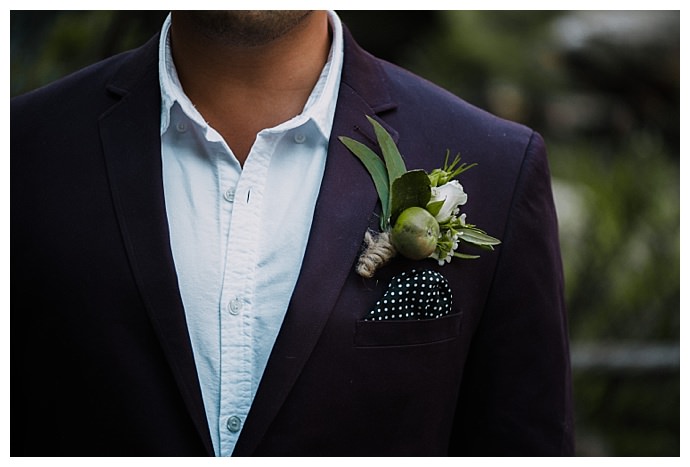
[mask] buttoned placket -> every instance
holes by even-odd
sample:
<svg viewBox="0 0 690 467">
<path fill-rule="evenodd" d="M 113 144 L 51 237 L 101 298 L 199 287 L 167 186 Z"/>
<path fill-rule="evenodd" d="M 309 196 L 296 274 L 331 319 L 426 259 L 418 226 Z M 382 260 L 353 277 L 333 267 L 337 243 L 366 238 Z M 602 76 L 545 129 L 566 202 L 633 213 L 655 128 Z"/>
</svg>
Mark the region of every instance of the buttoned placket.
<svg viewBox="0 0 690 467">
<path fill-rule="evenodd" d="M 257 311 L 253 308 L 256 267 L 256 259 L 259 255 L 259 231 L 262 219 L 264 186 L 272 152 L 278 135 L 263 131 L 258 137 L 248 156 L 236 186 L 227 188 L 222 192 L 226 203 L 231 199 L 230 222 L 225 245 L 225 263 L 221 299 L 220 321 L 221 327 L 221 367 L 220 384 L 221 401 L 228 401 L 226 406 L 221 405 L 219 416 L 221 455 L 230 455 L 250 408 L 253 391 L 252 384 L 253 352 L 253 332 L 252 321 Z"/>
<path fill-rule="evenodd" d="M 170 120 L 170 128 L 178 138 L 193 139 L 196 132 L 205 133 L 205 150 L 216 181 L 218 218 L 218 226 L 221 242 L 218 253 L 221 260 L 222 281 L 218 312 L 220 329 L 218 390 L 220 403 L 217 410 L 219 454 L 223 456 L 231 455 L 249 411 L 260 375 L 255 375 L 256 355 L 254 347 L 257 343 L 254 332 L 257 313 L 255 309 L 256 259 L 261 256 L 261 231 L 264 221 L 263 216 L 268 207 L 264 206 L 264 191 L 271 159 L 283 137 L 286 144 L 302 146 L 309 142 L 307 119 L 298 119 L 280 128 L 261 131 L 242 169 L 228 146 L 215 131 L 192 120 L 179 109 L 175 109 Z"/>
</svg>

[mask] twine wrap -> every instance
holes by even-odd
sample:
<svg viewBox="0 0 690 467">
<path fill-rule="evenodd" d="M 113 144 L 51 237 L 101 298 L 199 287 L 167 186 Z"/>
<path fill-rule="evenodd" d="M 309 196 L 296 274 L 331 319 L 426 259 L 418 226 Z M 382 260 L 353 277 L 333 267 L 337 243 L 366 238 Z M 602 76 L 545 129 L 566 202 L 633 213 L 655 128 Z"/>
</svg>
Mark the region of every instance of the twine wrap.
<svg viewBox="0 0 690 467">
<path fill-rule="evenodd" d="M 367 278 L 371 278 L 375 275 L 376 270 L 384 265 L 398 253 L 390 241 L 390 236 L 389 232 L 378 233 L 370 231 L 367 231 L 364 238 L 365 248 L 360 257 L 356 269 L 357 273 L 361 276 Z"/>
</svg>

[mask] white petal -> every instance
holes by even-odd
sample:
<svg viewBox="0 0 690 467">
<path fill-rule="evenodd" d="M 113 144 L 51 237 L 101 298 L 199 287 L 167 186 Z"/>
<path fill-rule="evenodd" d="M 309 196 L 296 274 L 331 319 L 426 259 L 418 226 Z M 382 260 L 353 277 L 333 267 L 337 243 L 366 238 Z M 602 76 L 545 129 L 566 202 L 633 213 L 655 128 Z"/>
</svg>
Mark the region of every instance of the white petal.
<svg viewBox="0 0 690 467">
<path fill-rule="evenodd" d="M 459 205 L 464 205 L 467 201 L 467 195 L 464 191 L 462 186 L 456 179 L 441 186 L 432 188 L 432 196 L 429 202 L 445 201 L 436 218 L 440 222 L 444 222 L 450 219 Z"/>
</svg>

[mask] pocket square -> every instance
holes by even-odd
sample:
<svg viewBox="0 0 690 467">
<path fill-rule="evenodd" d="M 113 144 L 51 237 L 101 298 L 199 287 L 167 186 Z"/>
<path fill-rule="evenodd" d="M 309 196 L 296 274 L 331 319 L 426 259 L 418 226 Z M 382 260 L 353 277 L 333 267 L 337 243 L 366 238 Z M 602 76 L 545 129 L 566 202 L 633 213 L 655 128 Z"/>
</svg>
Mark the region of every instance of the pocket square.
<svg viewBox="0 0 690 467">
<path fill-rule="evenodd" d="M 408 272 L 404 272 L 394 277 L 390 282 L 384 295 L 366 317 L 364 321 L 385 320 L 411 320 L 434 319 L 447 315 L 450 311 L 452 303 L 452 294 L 447 281 L 440 273 L 430 270 L 413 270 Z"/>
</svg>

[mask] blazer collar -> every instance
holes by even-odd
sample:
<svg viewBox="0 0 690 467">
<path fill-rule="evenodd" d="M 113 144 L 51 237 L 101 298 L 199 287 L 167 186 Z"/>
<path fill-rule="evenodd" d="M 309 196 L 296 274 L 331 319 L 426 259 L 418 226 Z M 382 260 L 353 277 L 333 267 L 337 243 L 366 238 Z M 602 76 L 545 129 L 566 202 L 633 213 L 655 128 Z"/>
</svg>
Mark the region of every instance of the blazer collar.
<svg viewBox="0 0 690 467">
<path fill-rule="evenodd" d="M 160 140 L 160 93 L 158 81 L 157 35 L 126 60 L 107 86 L 107 90 L 115 97 L 116 103 L 98 119 L 104 155 L 115 208 L 135 280 L 148 311 L 150 320 L 156 333 L 192 420 L 209 455 L 214 454 L 202 399 L 171 251 L 163 191 Z"/>
<path fill-rule="evenodd" d="M 250 411 L 233 455 L 252 455 L 287 397 L 316 344 L 348 276 L 352 273 L 364 235 L 371 222 L 378 198 L 370 177 L 360 162 L 343 146 L 337 137 L 344 136 L 362 140 L 362 135 L 375 142 L 375 136 L 366 117 L 392 110 L 396 107 L 387 90 L 385 75 L 378 62 L 355 43 L 347 28 L 344 33 L 344 65 L 325 171 L 301 272 L 288 310 Z M 388 127 L 393 137 L 397 139 L 397 132 Z"/>
</svg>

